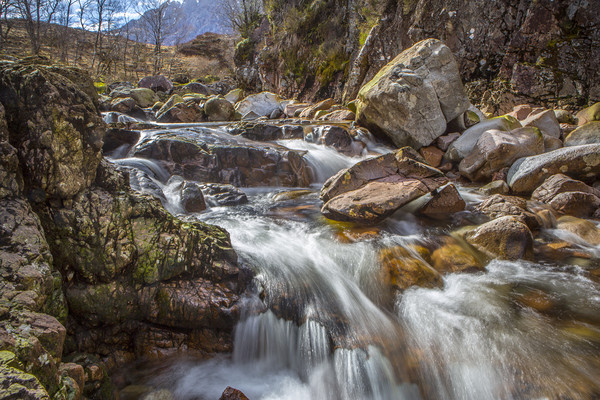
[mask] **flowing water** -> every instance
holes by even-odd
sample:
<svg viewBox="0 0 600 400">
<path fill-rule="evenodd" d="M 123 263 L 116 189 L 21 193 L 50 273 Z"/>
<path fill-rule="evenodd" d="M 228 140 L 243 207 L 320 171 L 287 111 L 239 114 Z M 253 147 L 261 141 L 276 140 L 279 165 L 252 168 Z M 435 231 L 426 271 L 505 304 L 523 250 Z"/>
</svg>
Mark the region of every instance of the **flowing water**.
<svg viewBox="0 0 600 400">
<path fill-rule="evenodd" d="M 600 285 L 589 278 L 584 267 L 554 263 L 490 261 L 483 272 L 446 275 L 441 289 L 413 288 L 391 296 L 380 276 L 379 251 L 384 248 L 432 243 L 452 231 L 454 222 L 428 224 L 407 213 L 399 213 L 374 231 L 326 221 L 320 214 L 319 184 L 313 185 L 311 194 L 291 200 L 278 200 L 276 194 L 290 189 L 276 188 L 245 189 L 250 203 L 233 207 L 214 207 L 194 217 L 227 229 L 241 261 L 255 272 L 253 288 L 244 300 L 242 319 L 236 328 L 233 354 L 206 361 L 178 360 L 149 383 L 169 388 L 178 399 L 218 399 L 226 385 L 242 390 L 251 400 L 290 399 L 560 399 L 592 399 L 600 396 Z M 304 150 L 319 182 L 365 157 L 346 157 L 328 148 L 299 140 L 277 142 L 292 149 Z M 164 193 L 163 201 L 174 214 L 180 212 L 177 195 L 169 192 L 169 178 L 155 163 L 126 158 L 118 163 L 143 170 Z M 460 189 L 471 205 L 483 199 L 470 189 Z M 348 235 L 357 234 L 359 239 L 348 240 Z M 566 233 L 550 231 L 564 239 Z"/>
</svg>

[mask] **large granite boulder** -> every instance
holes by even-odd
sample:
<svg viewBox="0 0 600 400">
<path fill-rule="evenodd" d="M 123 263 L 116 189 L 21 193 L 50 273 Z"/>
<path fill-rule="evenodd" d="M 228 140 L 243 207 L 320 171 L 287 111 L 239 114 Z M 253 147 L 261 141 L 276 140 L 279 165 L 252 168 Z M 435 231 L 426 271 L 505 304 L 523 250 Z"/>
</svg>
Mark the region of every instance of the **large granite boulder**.
<svg viewBox="0 0 600 400">
<path fill-rule="evenodd" d="M 250 95 L 237 103 L 235 107 L 236 111 L 243 117 L 250 113 L 259 116 L 264 116 L 269 117 L 274 111 L 282 109 L 281 104 L 281 98 L 276 94 L 268 92 L 261 92 L 261 93 Z"/>
<path fill-rule="evenodd" d="M 377 224 L 410 202 L 434 191 L 448 182 L 442 172 L 416 160 L 421 157 L 408 147 L 382 156 L 362 161 L 347 169 L 343 170 L 325 182 L 320 194 L 320 199 L 325 203 L 321 210 L 324 216 L 331 219 L 343 221 L 350 221 L 368 224 Z M 459 196 L 455 196 L 456 201 L 463 201 Z"/>
<path fill-rule="evenodd" d="M 215 96 L 206 101 L 204 107 L 204 111 L 209 121 L 228 121 L 232 120 L 235 113 L 234 105 L 224 98 L 219 96 Z"/>
<path fill-rule="evenodd" d="M 237 136 L 232 136 L 216 130 L 197 129 L 158 132 L 141 140 L 132 151 L 134 156 L 158 161 L 172 175 L 178 175 L 187 180 L 203 182 L 232 184 L 239 187 L 256 186 L 308 186 L 311 181 L 311 172 L 301 153 L 275 144 L 267 144 L 256 142 Z"/>
<path fill-rule="evenodd" d="M 497 172 L 504 168 L 509 167 L 519 158 L 540 154 L 544 151 L 544 139 L 539 129 L 532 127 L 526 127 L 507 132 L 496 130 L 489 130 L 483 133 L 478 140 L 474 148 L 467 157 L 462 160 L 459 165 L 459 170 L 461 174 L 473 181 L 487 181 Z"/>
<path fill-rule="evenodd" d="M 564 143 L 565 146 L 575 146 L 589 144 L 596 144 L 600 143 L 600 121 L 593 121 L 585 124 L 572 131 L 569 135 L 565 138 Z"/>
<path fill-rule="evenodd" d="M 600 172 L 600 144 L 584 145 L 567 147 L 538 155 L 519 159 L 513 164 L 508 173 L 507 181 L 514 193 L 531 193 L 547 178 L 553 175 L 560 173 L 564 174 L 572 178 L 584 181 L 594 181 Z"/>
<path fill-rule="evenodd" d="M 138 83 L 138 87 L 143 88 L 147 88 L 152 90 L 156 92 L 160 91 L 169 93 L 173 88 L 173 83 L 167 78 L 163 75 L 157 75 L 155 76 L 148 76 L 141 79 Z"/>
<path fill-rule="evenodd" d="M 398 147 L 408 145 L 417 148 L 429 145 L 446 131 L 447 123 L 458 117 L 468 109 L 469 105 L 452 51 L 439 40 L 427 39 L 404 51 L 388 64 L 369 82 L 359 90 L 357 109 L 357 121 L 377 134 L 388 137 Z"/>
</svg>

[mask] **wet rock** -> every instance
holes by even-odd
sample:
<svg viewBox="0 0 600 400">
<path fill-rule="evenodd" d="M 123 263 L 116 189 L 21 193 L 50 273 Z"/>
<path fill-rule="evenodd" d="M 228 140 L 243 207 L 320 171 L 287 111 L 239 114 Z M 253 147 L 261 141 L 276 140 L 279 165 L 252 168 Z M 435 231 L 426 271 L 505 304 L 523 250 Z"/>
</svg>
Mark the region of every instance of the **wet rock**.
<svg viewBox="0 0 600 400">
<path fill-rule="evenodd" d="M 419 152 L 425 160 L 425 162 L 433 167 L 438 168 L 442 161 L 443 155 L 444 157 L 444 152 L 436 147 L 432 146 L 427 146 L 429 147 L 424 147 L 419 150 Z"/>
<path fill-rule="evenodd" d="M 334 100 L 330 98 L 322 101 L 312 106 L 306 107 L 299 115 L 300 118 L 310 119 L 314 119 L 319 112 L 328 110 L 332 108 L 335 104 Z"/>
<path fill-rule="evenodd" d="M 227 387 L 222 394 L 219 400 L 249 400 L 242 392 L 238 390 L 231 387 Z"/>
<path fill-rule="evenodd" d="M 341 153 L 352 156 L 361 154 L 364 147 L 355 143 L 352 137 L 347 129 L 343 127 L 335 125 L 325 125 L 323 126 L 318 126 L 313 128 L 310 136 L 307 135 L 306 140 L 309 141 L 313 140 L 318 137 L 317 142 L 334 148 Z"/>
<path fill-rule="evenodd" d="M 491 182 L 488 184 L 479 188 L 479 191 L 484 194 L 487 195 L 501 194 L 502 195 L 507 194 L 511 191 L 507 183 L 503 180 L 497 180 Z"/>
<path fill-rule="evenodd" d="M 281 100 L 279 96 L 273 93 L 267 92 L 262 92 L 260 93 L 248 96 L 236 104 L 235 109 L 238 112 L 243 116 L 245 116 L 249 113 L 253 113 L 259 117 L 264 116 L 268 117 L 276 110 L 281 108 L 280 104 Z"/>
<path fill-rule="evenodd" d="M 194 183 L 190 182 L 184 182 L 181 192 L 181 204 L 183 208 L 186 213 L 195 213 L 200 212 L 206 209 L 206 206 L 202 191 L 198 185 Z"/>
<path fill-rule="evenodd" d="M 561 173 L 575 179 L 579 179 L 585 181 L 593 180 L 600 172 L 600 144 L 590 144 L 592 145 L 571 146 L 535 156 L 528 157 L 517 160 L 512 166 L 508 172 L 507 181 L 512 190 L 516 193 L 530 193 L 538 187 L 545 179 L 554 174 Z"/>
<path fill-rule="evenodd" d="M 472 151 L 459 163 L 459 170 L 461 174 L 473 181 L 485 181 L 492 177 L 494 173 L 512 165 L 519 158 L 540 154 L 544 151 L 544 141 L 539 129 L 530 127 L 526 127 L 507 132 L 496 130 L 488 130 L 481 135 Z"/>
<path fill-rule="evenodd" d="M 510 260 L 532 259 L 533 255 L 533 238 L 531 232 L 527 226 L 514 217 L 509 216 L 505 216 L 486 223 L 465 234 L 465 240 L 477 249 L 491 257 Z"/>
<path fill-rule="evenodd" d="M 418 148 L 429 145 L 446 131 L 447 123 L 466 111 L 469 105 L 458 71 L 458 66 L 450 49 L 439 40 L 427 39 L 404 51 L 388 64 L 369 82 L 361 88 L 358 95 L 357 120 L 360 124 L 368 128 L 374 133 L 388 137 L 398 147 L 408 145 Z"/>
<path fill-rule="evenodd" d="M 217 131 L 193 130 L 159 132 L 152 136 L 141 141 L 132 152 L 134 156 L 148 159 L 159 160 L 171 175 L 179 175 L 190 181 L 232 184 L 239 187 L 258 186 L 292 186 L 299 187 L 308 186 L 311 180 L 311 173 L 301 153 L 273 144 L 264 144 L 229 135 Z"/>
<path fill-rule="evenodd" d="M 521 127 L 521 124 L 513 117 L 512 117 L 506 115 L 485 120 L 464 131 L 456 140 L 451 143 L 446 152 L 446 158 L 449 160 L 458 162 L 469 155 L 472 152 L 481 136 L 487 131 L 492 130 L 505 131 L 510 131 Z"/>
<path fill-rule="evenodd" d="M 563 216 L 557 219 L 557 228 L 572 233 L 590 244 L 596 246 L 600 245 L 600 229 L 591 221 L 570 216 Z"/>
<path fill-rule="evenodd" d="M 304 137 L 304 130 L 302 126 L 296 125 L 286 125 L 272 124 L 260 121 L 253 122 L 245 121 L 232 125 L 228 126 L 228 132 L 233 135 L 239 135 L 252 140 L 259 141 L 272 141 L 284 139 L 300 139 Z"/>
<path fill-rule="evenodd" d="M 341 171 L 326 182 L 321 191 L 320 197 L 325 203 L 321 211 L 328 218 L 341 221 L 350 221 L 368 224 L 376 224 L 389 216 L 406 204 L 431 192 L 448 182 L 440 171 L 415 160 L 414 157 L 421 157 L 411 149 L 400 149 L 395 153 L 391 153 L 372 159 L 364 160 L 347 169 Z"/>
<path fill-rule="evenodd" d="M 383 285 L 392 291 L 402 291 L 412 286 L 430 287 L 442 287 L 442 277 L 437 271 L 427 264 L 427 262 L 415 252 L 403 247 L 399 246 L 381 250 L 379 254 L 379 260 L 381 267 L 380 273 Z"/>
<path fill-rule="evenodd" d="M 157 390 L 149 393 L 145 395 L 140 399 L 142 400 L 175 400 L 175 395 L 174 397 L 173 393 L 168 390 L 164 389 L 160 390 Z"/>
<path fill-rule="evenodd" d="M 169 93 L 173 88 L 173 83 L 167 78 L 163 75 L 158 75 L 154 76 L 148 76 L 141 79 L 138 83 L 138 87 L 151 89 L 156 92 L 160 91 L 162 92 Z"/>
<path fill-rule="evenodd" d="M 490 218 L 495 219 L 506 216 L 511 216 L 526 224 L 531 229 L 535 230 L 540 228 L 542 224 L 538 216 L 534 213 L 528 210 L 528 205 L 526 200 L 519 197 L 496 194 L 488 198 L 477 207 L 478 210 Z"/>
<path fill-rule="evenodd" d="M 106 154 L 110 153 L 118 149 L 120 150 L 120 154 L 124 155 L 139 141 L 140 135 L 140 131 L 131 131 L 123 129 L 113 129 L 107 129 L 104 138 L 104 142 L 102 151 Z"/>
<path fill-rule="evenodd" d="M 29 192 L 37 192 L 46 198 L 65 199 L 71 198 L 91 184 L 95 177 L 97 166 L 101 158 L 102 139 L 104 135 L 105 124 L 98 113 L 97 95 L 91 79 L 76 70 L 36 65 L 15 63 L 0 63 L 0 98 L 6 113 L 6 118 L 11 134 L 11 144 L 17 151 L 21 170 Z"/>
<path fill-rule="evenodd" d="M 576 114 L 576 118 L 579 126 L 581 126 L 593 121 L 600 121 L 600 103 L 596 103 L 591 106 L 582 110 Z"/>
<path fill-rule="evenodd" d="M 447 218 L 456 213 L 464 210 L 466 205 L 465 201 L 463 200 L 455 186 L 451 184 L 449 184 L 439 189 L 432 191 L 432 198 L 423 207 L 419 209 L 419 213 L 433 218 L 442 219 Z"/>
<path fill-rule="evenodd" d="M 564 144 L 566 146 L 575 146 L 589 144 L 596 144 L 600 143 L 600 122 L 594 121 L 581 126 L 570 133 L 568 135 L 565 139 Z"/>
<path fill-rule="evenodd" d="M 299 198 L 314 193 L 310 190 L 292 190 L 294 191 L 289 191 L 281 192 L 276 194 L 273 199 L 276 201 L 280 201 L 291 200 Z"/>
<path fill-rule="evenodd" d="M 247 195 L 241 190 L 232 185 L 226 185 L 209 183 L 200 185 L 200 187 L 205 197 L 207 203 L 211 206 L 234 206 L 248 203 Z"/>
<path fill-rule="evenodd" d="M 439 273 L 444 274 L 462 272 L 473 272 L 483 270 L 483 263 L 474 255 L 472 250 L 470 251 L 457 240 L 449 237 L 442 246 L 433 251 L 431 255 L 431 261 L 433 266 Z"/>
<path fill-rule="evenodd" d="M 204 111 L 209 121 L 227 121 L 232 120 L 235 112 L 234 106 L 227 100 L 221 97 L 213 97 L 206 101 L 204 107 Z"/>
</svg>

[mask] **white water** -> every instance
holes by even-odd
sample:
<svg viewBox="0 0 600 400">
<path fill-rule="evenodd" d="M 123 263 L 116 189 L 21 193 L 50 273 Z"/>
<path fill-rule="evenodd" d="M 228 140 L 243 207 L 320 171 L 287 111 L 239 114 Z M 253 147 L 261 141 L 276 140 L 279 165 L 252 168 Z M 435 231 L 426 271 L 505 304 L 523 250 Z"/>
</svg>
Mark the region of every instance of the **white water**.
<svg viewBox="0 0 600 400">
<path fill-rule="evenodd" d="M 380 267 L 377 257 L 380 248 L 428 242 L 441 233 L 425 226 L 415 216 L 401 213 L 386 221 L 378 238 L 344 244 L 336 239 L 337 228 L 326 223 L 320 215 L 317 194 L 276 203 L 273 194 L 281 188 L 246 189 L 251 203 L 233 208 L 213 208 L 197 217 L 227 229 L 241 261 L 253 269 L 255 290 L 245 301 L 244 314 L 235 331 L 233 355 L 203 362 L 183 361 L 175 364 L 151 383 L 171 389 L 178 399 L 217 399 L 227 385 L 240 389 L 252 400 L 291 399 L 375 400 L 384 399 L 523 399 L 560 398 L 587 399 L 600 390 L 600 286 L 588 279 L 579 267 L 546 265 L 523 262 L 491 262 L 482 273 L 447 275 L 442 289 L 411 288 L 397 297 L 393 309 L 384 309 L 384 291 L 377 277 Z M 305 157 L 316 172 L 319 182 L 361 159 L 343 156 L 331 149 L 297 140 L 285 140 L 278 144 L 308 152 Z M 550 315 L 519 303 L 519 298 L 532 291 L 542 291 L 558 306 Z M 471 206 L 481 202 L 483 197 L 470 189 L 458 188 Z M 168 192 L 167 179 L 160 178 L 161 190 Z M 169 203 L 177 204 L 177 195 L 171 195 Z M 140 165 L 156 174 L 151 164 Z"/>
</svg>

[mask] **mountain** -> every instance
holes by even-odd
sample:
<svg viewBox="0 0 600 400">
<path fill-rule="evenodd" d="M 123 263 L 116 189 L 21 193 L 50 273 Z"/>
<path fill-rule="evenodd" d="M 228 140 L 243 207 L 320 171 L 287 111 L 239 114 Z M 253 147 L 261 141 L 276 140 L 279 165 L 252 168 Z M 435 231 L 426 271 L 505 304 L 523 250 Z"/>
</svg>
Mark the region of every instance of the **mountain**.
<svg viewBox="0 0 600 400">
<path fill-rule="evenodd" d="M 214 0 L 184 0 L 181 2 L 174 1 L 169 4 L 165 16 L 165 20 L 167 24 L 166 30 L 167 34 L 163 44 L 170 45 L 174 45 L 184 43 L 189 41 L 204 33 L 209 32 L 222 34 L 231 33 L 231 29 L 225 24 L 219 13 L 219 2 Z M 129 35 L 132 40 L 139 40 L 149 42 L 153 41 L 144 34 L 142 27 L 142 18 L 128 22 L 127 27 L 131 33 Z"/>
</svg>

